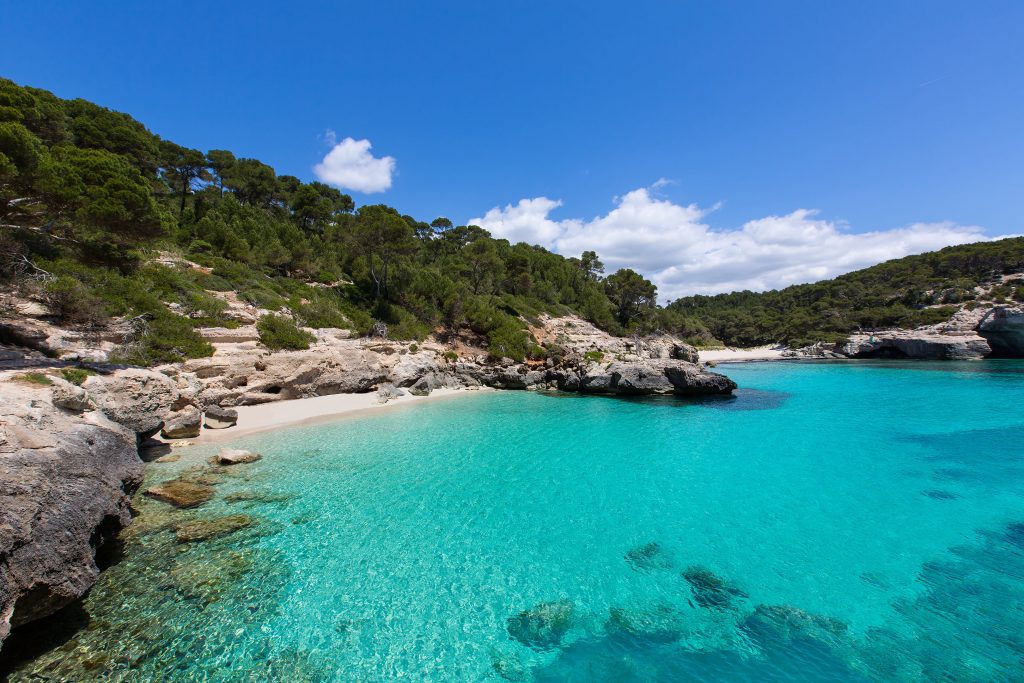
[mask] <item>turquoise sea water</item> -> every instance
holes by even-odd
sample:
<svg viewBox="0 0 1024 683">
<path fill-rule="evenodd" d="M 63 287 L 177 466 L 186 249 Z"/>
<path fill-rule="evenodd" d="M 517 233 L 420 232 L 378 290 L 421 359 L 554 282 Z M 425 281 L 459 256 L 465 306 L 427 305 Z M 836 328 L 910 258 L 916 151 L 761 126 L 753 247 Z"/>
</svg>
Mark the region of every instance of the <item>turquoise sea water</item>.
<svg viewBox="0 0 1024 683">
<path fill-rule="evenodd" d="M 178 511 L 139 497 L 139 515 L 120 562 L 107 570 L 58 646 L 18 665 L 11 680 L 43 675 L 51 680 L 590 681 L 1024 681 L 1024 362 L 995 361 L 968 363 L 774 363 L 720 367 L 743 387 L 732 400 L 618 399 L 513 392 L 467 395 L 367 416 L 240 439 L 237 445 L 264 453 L 263 461 L 224 470 L 214 477 L 218 497 L 196 511 Z M 185 545 L 174 539 L 174 524 L 230 514 L 250 515 L 255 525 L 220 538 Z M 186 472 L 195 477 L 213 449 L 195 448 L 174 464 L 152 464 L 147 485 Z"/>
</svg>

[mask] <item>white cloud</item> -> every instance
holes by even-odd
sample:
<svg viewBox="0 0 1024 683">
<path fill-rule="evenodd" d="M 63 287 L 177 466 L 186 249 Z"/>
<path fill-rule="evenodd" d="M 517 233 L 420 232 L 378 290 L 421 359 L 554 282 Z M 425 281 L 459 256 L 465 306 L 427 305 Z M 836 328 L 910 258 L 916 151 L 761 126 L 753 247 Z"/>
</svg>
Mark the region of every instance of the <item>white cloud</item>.
<svg viewBox="0 0 1024 683">
<path fill-rule="evenodd" d="M 902 256 L 938 249 L 946 246 L 988 239 L 980 227 L 946 223 L 924 223 L 873 232 L 851 233 L 843 222 L 821 219 L 816 210 L 799 209 L 782 216 L 771 216 L 749 221 L 739 229 L 714 230 L 703 220 L 712 210 L 652 197 L 650 190 L 642 187 L 619 198 L 610 213 L 585 221 L 576 219 L 552 220 L 548 214 L 562 203 L 545 197 L 521 200 L 518 204 L 489 210 L 483 217 L 469 220 L 499 237 L 537 244 L 566 255 L 578 255 L 585 250 L 596 250 L 609 272 L 622 267 L 633 267 L 657 283 L 662 301 L 696 293 L 709 294 L 747 289 L 760 291 L 820 280 Z"/>
<path fill-rule="evenodd" d="M 392 179 L 396 166 L 396 160 L 389 156 L 376 158 L 369 152 L 372 146 L 369 140 L 358 140 L 348 137 L 337 143 L 334 131 L 328 130 L 325 136 L 326 140 L 333 146 L 321 162 L 313 168 L 317 177 L 324 182 L 345 189 L 368 193 L 383 192 L 391 187 Z"/>
</svg>

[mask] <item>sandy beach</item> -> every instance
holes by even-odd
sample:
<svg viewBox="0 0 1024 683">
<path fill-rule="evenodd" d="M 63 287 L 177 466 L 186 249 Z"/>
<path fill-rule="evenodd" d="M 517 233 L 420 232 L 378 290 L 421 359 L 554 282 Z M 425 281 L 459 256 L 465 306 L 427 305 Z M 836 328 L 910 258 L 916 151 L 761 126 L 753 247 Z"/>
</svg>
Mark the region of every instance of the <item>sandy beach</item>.
<svg viewBox="0 0 1024 683">
<path fill-rule="evenodd" d="M 736 348 L 730 348 L 711 350 L 699 350 L 700 361 L 705 362 L 712 361 L 716 363 L 731 362 L 741 362 L 784 359 L 783 353 L 788 349 L 783 346 L 764 346 L 760 347 L 742 349 Z"/>
<path fill-rule="evenodd" d="M 379 403 L 377 392 L 340 394 L 288 400 L 234 408 L 238 413 L 238 422 L 234 427 L 223 429 L 202 429 L 200 436 L 183 440 L 159 439 L 168 443 L 180 444 L 184 441 L 196 445 L 226 441 L 254 433 L 292 426 L 320 423 L 358 414 L 374 412 L 425 401 L 495 391 L 486 387 L 472 389 L 450 388 L 436 389 L 426 396 L 418 396 L 407 393 L 384 404 Z"/>
</svg>

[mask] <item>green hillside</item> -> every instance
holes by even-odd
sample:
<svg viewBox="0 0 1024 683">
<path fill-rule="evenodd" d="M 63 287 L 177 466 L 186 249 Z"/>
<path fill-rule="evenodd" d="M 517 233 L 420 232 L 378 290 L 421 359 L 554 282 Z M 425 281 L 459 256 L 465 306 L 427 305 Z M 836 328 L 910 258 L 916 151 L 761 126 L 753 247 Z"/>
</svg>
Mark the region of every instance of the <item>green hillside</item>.
<svg viewBox="0 0 1024 683">
<path fill-rule="evenodd" d="M 361 334 L 384 323 L 391 338 L 417 340 L 432 332 L 478 335 L 496 356 L 543 356 L 522 322 L 542 312 L 577 313 L 610 332 L 623 333 L 640 328 L 668 328 L 699 340 L 710 338 L 699 323 L 655 307 L 655 286 L 628 269 L 606 277 L 595 253 L 571 260 L 537 247 L 498 240 L 475 226 L 456 226 L 443 216 L 420 220 L 383 205 L 354 206 L 352 198 L 325 184 L 277 174 L 269 165 L 222 150 L 196 151 L 160 138 L 131 117 L 80 99 L 64 101 L 50 93 L 0 79 L 0 273 L 6 288 L 18 287 L 45 301 L 61 325 L 100 330 L 114 317 L 138 322 L 140 339 L 120 359 L 143 364 L 207 355 L 213 351 L 194 328 L 233 324 L 221 316 L 225 304 L 209 292 L 235 290 L 245 301 L 282 314 L 279 319 L 264 320 L 260 327 L 271 346 L 302 347 L 309 341 L 294 327 L 348 327 Z M 166 251 L 212 269 L 209 273 L 154 263 Z"/>
<path fill-rule="evenodd" d="M 728 345 L 749 346 L 780 342 L 798 346 L 817 341 L 836 341 L 857 330 L 916 326 L 948 320 L 959 304 L 976 305 L 977 287 L 984 287 L 986 300 L 1000 303 L 1009 300 L 1024 301 L 1024 285 L 991 285 L 1005 274 L 1024 271 L 1024 237 L 1001 240 L 950 247 L 934 252 L 897 259 L 829 280 L 760 293 L 747 291 L 711 296 L 690 296 L 673 301 L 667 308 L 680 314 L 700 319 L 715 337 Z"/>
</svg>

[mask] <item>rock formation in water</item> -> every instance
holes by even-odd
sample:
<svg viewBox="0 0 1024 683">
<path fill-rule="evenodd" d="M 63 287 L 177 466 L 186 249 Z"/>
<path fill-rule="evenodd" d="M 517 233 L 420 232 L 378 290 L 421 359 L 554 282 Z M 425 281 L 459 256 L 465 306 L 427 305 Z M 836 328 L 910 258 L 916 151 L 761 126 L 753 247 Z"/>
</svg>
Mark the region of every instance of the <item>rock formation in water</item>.
<svg viewBox="0 0 1024 683">
<path fill-rule="evenodd" d="M 993 355 L 1004 357 L 1024 357 L 1024 307 L 1018 306 L 1011 307 L 1001 306 L 992 309 L 986 313 L 979 323 L 977 328 L 979 335 L 985 339 L 991 347 Z"/>
<path fill-rule="evenodd" d="M 129 499 L 142 480 L 143 465 L 137 453 L 135 432 L 110 420 L 100 411 L 80 413 L 55 406 L 47 386 L 6 380 L 0 395 L 0 642 L 9 634 L 9 629 L 53 613 L 82 596 L 98 578 L 97 552 L 130 522 Z"/>
<path fill-rule="evenodd" d="M 0 369 L 0 408 L 4 416 L 0 444 L 0 640 L 14 626 L 45 616 L 81 597 L 98 577 L 96 550 L 130 522 L 128 499 L 141 482 L 142 470 L 137 445 L 158 432 L 166 439 L 194 438 L 205 428 L 228 428 L 237 420 L 236 406 L 348 392 L 382 391 L 389 397 L 407 392 L 423 395 L 442 387 L 488 386 L 507 389 L 560 390 L 626 396 L 653 394 L 699 395 L 731 392 L 736 386 L 730 379 L 699 367 L 696 350 L 670 337 L 627 339 L 610 336 L 579 318 L 544 318 L 534 333 L 563 350 L 557 360 L 518 362 L 492 359 L 481 349 L 462 348 L 453 359 L 450 345 L 429 341 L 418 345 L 377 339 L 354 339 L 343 333 L 318 330 L 317 342 L 307 351 L 269 352 L 254 341 L 217 343 L 215 356 L 152 369 L 120 368 L 86 376 L 78 387 L 59 376 L 58 367 L 26 350 L 10 349 L 14 367 L 38 365 L 37 384 L 18 380 L 27 373 Z M 147 489 L 146 495 L 179 507 L 198 507 L 214 496 L 209 482 L 195 477 L 184 477 Z M 553 621 L 546 636 L 524 635 L 527 639 L 557 638 L 564 608 L 556 603 L 541 608 L 536 618 Z M 222 451 L 219 463 L 252 462 L 259 455 Z M 80 358 L 90 348 L 61 337 L 60 349 Z M 529 615 L 521 620 L 524 634 L 536 625 Z M 38 339 L 53 340 L 53 330 Z M 31 338 L 30 329 L 19 338 Z"/>
</svg>

